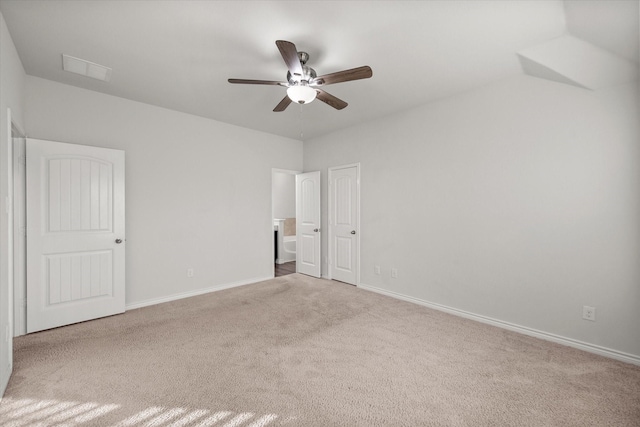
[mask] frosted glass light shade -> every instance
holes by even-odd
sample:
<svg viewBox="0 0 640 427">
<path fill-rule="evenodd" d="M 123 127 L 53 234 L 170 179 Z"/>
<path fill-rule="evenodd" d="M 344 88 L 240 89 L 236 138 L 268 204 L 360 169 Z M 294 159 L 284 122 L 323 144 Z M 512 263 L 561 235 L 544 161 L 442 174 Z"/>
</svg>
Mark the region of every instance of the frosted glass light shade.
<svg viewBox="0 0 640 427">
<path fill-rule="evenodd" d="M 292 101 L 297 103 L 304 104 L 312 102 L 316 97 L 316 91 L 312 88 L 308 86 L 304 85 L 295 85 L 297 86 L 292 86 L 287 89 L 287 95 Z"/>
</svg>

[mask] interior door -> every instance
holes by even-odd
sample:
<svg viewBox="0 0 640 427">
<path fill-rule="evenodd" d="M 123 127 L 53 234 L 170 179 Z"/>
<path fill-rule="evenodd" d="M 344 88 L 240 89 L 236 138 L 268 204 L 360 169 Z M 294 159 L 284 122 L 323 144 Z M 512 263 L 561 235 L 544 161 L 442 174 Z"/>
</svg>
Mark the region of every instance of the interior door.
<svg viewBox="0 0 640 427">
<path fill-rule="evenodd" d="M 297 272 L 316 277 L 321 277 L 321 231 L 320 227 L 321 223 L 320 202 L 320 171 L 315 171 L 296 175 L 296 233 L 297 237 L 296 248 L 296 264 Z"/>
<path fill-rule="evenodd" d="M 332 279 L 352 284 L 357 284 L 358 264 L 358 231 L 358 173 L 357 166 L 330 169 L 329 189 L 330 197 L 329 205 L 330 247 L 331 260 L 330 265 L 330 274 Z"/>
<path fill-rule="evenodd" d="M 26 139 L 21 136 L 13 137 L 13 223 L 13 246 L 14 260 L 13 264 L 14 272 L 13 278 L 14 292 L 14 337 L 24 335 L 26 331 L 26 223 Z"/>
<path fill-rule="evenodd" d="M 125 242 L 124 151 L 31 139 L 26 140 L 27 168 L 27 333 L 124 312 L 125 306 Z"/>
</svg>

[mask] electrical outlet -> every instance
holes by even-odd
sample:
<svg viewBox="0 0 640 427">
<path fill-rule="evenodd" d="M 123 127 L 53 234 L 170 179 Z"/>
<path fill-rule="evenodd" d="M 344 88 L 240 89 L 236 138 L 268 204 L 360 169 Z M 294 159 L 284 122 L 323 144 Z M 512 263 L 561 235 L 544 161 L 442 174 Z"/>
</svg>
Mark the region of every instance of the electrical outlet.
<svg viewBox="0 0 640 427">
<path fill-rule="evenodd" d="M 394 278 L 398 278 L 398 269 L 396 268 L 392 268 L 391 271 L 391 277 Z"/>
<path fill-rule="evenodd" d="M 591 321 L 595 321 L 596 309 L 595 307 L 587 306 L 583 306 L 583 319 Z"/>
<path fill-rule="evenodd" d="M 194 269 L 192 268 L 188 268 L 186 273 L 188 278 L 190 278 L 194 277 Z"/>
<path fill-rule="evenodd" d="M 374 269 L 374 273 L 377 275 L 381 275 L 381 267 L 379 265 L 375 265 Z"/>
</svg>

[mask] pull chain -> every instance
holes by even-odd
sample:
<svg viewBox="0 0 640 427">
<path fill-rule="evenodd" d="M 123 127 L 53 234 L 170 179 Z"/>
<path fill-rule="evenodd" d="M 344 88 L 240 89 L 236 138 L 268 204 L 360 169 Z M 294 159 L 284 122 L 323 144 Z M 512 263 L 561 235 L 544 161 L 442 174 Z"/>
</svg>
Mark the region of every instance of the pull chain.
<svg viewBox="0 0 640 427">
<path fill-rule="evenodd" d="M 299 123 L 300 121 L 300 139 L 303 139 L 304 135 L 303 130 L 303 124 L 304 126 L 303 119 L 303 104 L 299 104 L 300 112 L 300 118 Z"/>
</svg>

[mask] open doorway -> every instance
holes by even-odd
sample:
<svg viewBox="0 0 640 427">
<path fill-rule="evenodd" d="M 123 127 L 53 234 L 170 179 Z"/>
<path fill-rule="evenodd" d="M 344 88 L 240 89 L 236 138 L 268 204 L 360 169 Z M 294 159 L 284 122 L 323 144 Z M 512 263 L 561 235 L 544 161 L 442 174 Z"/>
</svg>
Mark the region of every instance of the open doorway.
<svg viewBox="0 0 640 427">
<path fill-rule="evenodd" d="M 291 274 L 296 272 L 296 196 L 295 177 L 300 171 L 287 170 L 281 169 L 272 169 L 272 202 L 273 246 L 274 274 L 275 277 Z"/>
</svg>

